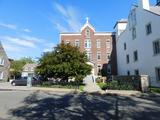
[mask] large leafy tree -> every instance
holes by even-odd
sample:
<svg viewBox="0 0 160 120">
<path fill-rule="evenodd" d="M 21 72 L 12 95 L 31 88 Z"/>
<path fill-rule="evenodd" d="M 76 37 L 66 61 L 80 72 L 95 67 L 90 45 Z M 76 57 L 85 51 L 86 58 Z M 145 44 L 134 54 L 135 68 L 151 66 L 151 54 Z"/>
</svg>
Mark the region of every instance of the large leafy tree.
<svg viewBox="0 0 160 120">
<path fill-rule="evenodd" d="M 81 80 L 88 74 L 90 74 L 91 70 L 91 66 L 87 64 L 87 59 L 86 54 L 79 51 L 79 48 L 73 46 L 69 44 L 66 44 L 62 43 L 58 45 L 57 46 L 53 51 L 45 53 L 42 56 L 39 60 L 39 65 L 36 70 L 38 74 L 39 74 L 47 78 L 62 78 L 60 79 L 67 82 L 68 80 L 68 78 L 75 78 L 75 80 Z"/>
<path fill-rule="evenodd" d="M 21 76 L 22 69 L 23 71 L 23 66 L 27 63 L 34 63 L 35 61 L 31 59 L 33 58 L 27 57 L 29 58 L 24 57 L 22 58 L 18 59 L 20 60 L 15 60 L 11 61 L 10 73 L 10 77 L 12 78 L 14 78 L 12 77 L 17 78 Z"/>
</svg>

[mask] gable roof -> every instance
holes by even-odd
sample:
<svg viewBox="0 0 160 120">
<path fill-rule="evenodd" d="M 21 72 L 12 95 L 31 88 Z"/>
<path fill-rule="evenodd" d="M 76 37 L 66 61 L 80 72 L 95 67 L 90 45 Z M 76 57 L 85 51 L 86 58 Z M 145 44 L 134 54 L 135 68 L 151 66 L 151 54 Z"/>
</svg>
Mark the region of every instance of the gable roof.
<svg viewBox="0 0 160 120">
<path fill-rule="evenodd" d="M 81 32 L 87 27 L 91 28 L 95 33 L 95 28 L 89 23 L 89 19 L 87 17 L 86 19 L 86 23 L 82 26 L 81 31 Z"/>
</svg>

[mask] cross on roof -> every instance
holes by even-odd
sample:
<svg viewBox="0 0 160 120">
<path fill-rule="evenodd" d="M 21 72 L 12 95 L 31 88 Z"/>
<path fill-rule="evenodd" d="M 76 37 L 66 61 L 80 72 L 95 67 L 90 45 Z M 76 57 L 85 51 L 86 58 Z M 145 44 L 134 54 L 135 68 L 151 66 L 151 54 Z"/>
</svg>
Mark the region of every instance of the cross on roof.
<svg viewBox="0 0 160 120">
<path fill-rule="evenodd" d="M 89 23 L 89 19 L 90 18 L 86 17 L 86 23 Z"/>
</svg>

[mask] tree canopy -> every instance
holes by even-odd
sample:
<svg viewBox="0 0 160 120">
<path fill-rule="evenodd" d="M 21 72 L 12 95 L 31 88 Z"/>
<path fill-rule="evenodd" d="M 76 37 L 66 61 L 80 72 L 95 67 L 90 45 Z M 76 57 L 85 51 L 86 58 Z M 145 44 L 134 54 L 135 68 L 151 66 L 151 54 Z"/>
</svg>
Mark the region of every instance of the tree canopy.
<svg viewBox="0 0 160 120">
<path fill-rule="evenodd" d="M 57 46 L 53 51 L 44 53 L 40 59 L 39 60 L 39 65 L 36 70 L 37 73 L 47 78 L 60 78 L 63 80 L 69 81 L 68 80 L 68 78 L 75 78 L 75 80 L 81 80 L 88 74 L 90 74 L 91 70 L 91 66 L 87 64 L 87 59 L 86 54 L 79 51 L 79 48 L 73 46 L 69 44 L 66 44 L 62 43 L 58 45 Z"/>
</svg>

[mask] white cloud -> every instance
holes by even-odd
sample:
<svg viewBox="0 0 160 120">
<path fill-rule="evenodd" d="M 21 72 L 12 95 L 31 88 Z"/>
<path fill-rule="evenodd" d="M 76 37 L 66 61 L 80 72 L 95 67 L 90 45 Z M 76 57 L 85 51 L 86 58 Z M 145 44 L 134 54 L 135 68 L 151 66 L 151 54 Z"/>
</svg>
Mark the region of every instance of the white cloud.
<svg viewBox="0 0 160 120">
<path fill-rule="evenodd" d="M 17 26 L 13 24 L 1 23 L 0 22 L 0 27 L 6 28 L 14 30 L 18 29 L 17 28 Z"/>
<path fill-rule="evenodd" d="M 44 43 L 45 49 L 44 48 L 43 52 L 48 52 L 54 50 L 55 44 L 53 43 L 46 43 L 45 45 Z"/>
<path fill-rule="evenodd" d="M 3 46 L 5 50 L 5 51 L 16 52 L 20 52 L 21 51 L 21 47 L 20 49 L 19 47 L 12 44 L 9 44 L 4 42 L 3 45 Z"/>
<path fill-rule="evenodd" d="M 60 24 L 55 22 L 54 23 L 57 29 L 61 32 L 68 32 L 70 30 Z"/>
<path fill-rule="evenodd" d="M 79 11 L 73 6 L 67 6 L 65 7 L 60 4 L 56 3 L 54 3 L 54 7 L 59 14 L 60 12 L 61 17 L 60 18 L 62 17 L 64 21 L 67 25 L 67 27 L 65 27 L 61 24 L 58 22 L 54 22 L 57 28 L 60 32 L 73 31 L 77 32 L 78 30 L 79 32 L 81 25 L 82 27 L 82 23 L 80 21 L 81 15 Z"/>
<path fill-rule="evenodd" d="M 31 30 L 26 28 L 24 29 L 23 30 L 23 31 L 28 33 L 32 31 Z"/>
<path fill-rule="evenodd" d="M 17 45 L 24 46 L 24 47 L 28 47 L 35 48 L 36 46 L 34 42 L 30 40 L 28 40 L 21 38 L 12 37 L 8 36 L 5 36 L 1 38 L 1 39 L 9 41 Z"/>
</svg>

